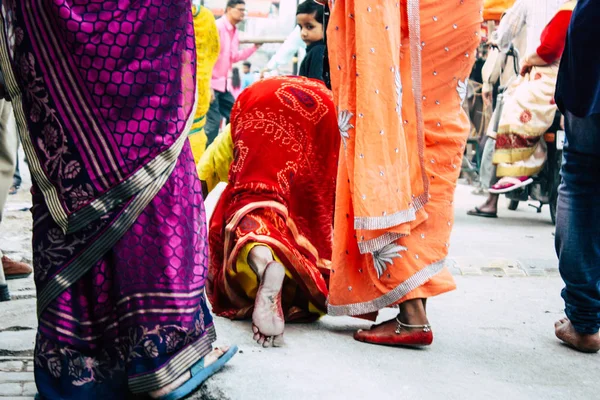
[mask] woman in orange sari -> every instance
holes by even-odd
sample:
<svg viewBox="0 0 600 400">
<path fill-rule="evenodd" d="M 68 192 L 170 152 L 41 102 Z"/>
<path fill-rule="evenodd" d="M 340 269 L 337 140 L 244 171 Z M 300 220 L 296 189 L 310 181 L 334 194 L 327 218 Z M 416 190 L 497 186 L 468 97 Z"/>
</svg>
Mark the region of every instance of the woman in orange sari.
<svg viewBox="0 0 600 400">
<path fill-rule="evenodd" d="M 400 313 L 396 318 L 355 334 L 356 340 L 378 344 L 419 346 L 430 345 L 433 338 L 425 307 L 427 298 L 455 289 L 454 280 L 445 265 L 453 219 L 453 196 L 469 128 L 469 121 L 461 106 L 466 94 L 467 82 L 475 57 L 475 50 L 480 38 L 482 0 L 405 0 L 398 2 L 374 2 L 362 0 L 330 0 L 331 12 L 327 33 L 331 82 L 338 113 L 339 129 L 343 140 L 337 182 L 333 260 L 328 311 L 332 315 L 351 315 L 374 319 L 381 308 L 399 305 Z"/>
<path fill-rule="evenodd" d="M 200 177 L 210 191 L 219 180 L 230 182 L 218 202 L 210 223 L 210 257 L 208 295 L 215 314 L 233 319 L 252 318 L 254 339 L 265 347 L 281 344 L 285 321 L 313 321 L 326 312 L 327 284 L 331 259 L 335 181 L 340 140 L 337 130 L 337 119 L 330 91 L 319 81 L 298 77 L 279 77 L 257 82 L 242 93 L 235 104 L 231 116 L 231 131 L 224 130 L 203 155 L 198 168 Z"/>
</svg>

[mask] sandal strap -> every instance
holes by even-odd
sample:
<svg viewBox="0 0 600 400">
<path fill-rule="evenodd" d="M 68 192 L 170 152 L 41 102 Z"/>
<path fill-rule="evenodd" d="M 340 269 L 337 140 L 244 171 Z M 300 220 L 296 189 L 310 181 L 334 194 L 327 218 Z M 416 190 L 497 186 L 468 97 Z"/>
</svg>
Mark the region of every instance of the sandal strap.
<svg viewBox="0 0 600 400">
<path fill-rule="evenodd" d="M 421 325 L 414 325 L 406 324 L 400 321 L 399 317 L 396 317 L 397 326 L 396 329 L 395 334 L 399 334 L 402 329 L 402 328 L 417 329 L 422 329 L 424 333 L 425 332 L 430 332 L 431 330 L 431 325 L 427 324 Z"/>
<path fill-rule="evenodd" d="M 493 186 L 502 186 L 507 184 L 518 185 L 522 184 L 524 182 L 523 181 L 517 178 L 513 177 L 503 177 Z"/>
</svg>

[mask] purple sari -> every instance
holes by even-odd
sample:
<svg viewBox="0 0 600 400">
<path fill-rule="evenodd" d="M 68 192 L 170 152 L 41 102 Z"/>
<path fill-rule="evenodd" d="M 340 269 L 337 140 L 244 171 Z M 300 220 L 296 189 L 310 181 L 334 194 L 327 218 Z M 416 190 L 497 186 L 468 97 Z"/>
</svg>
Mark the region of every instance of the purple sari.
<svg viewBox="0 0 600 400">
<path fill-rule="evenodd" d="M 39 324 L 35 353 L 35 379 L 42 398 L 118 399 L 159 389 L 177 378 L 211 350 L 216 335 L 204 295 L 207 261 L 206 226 L 200 186 L 187 137 L 195 112 L 195 49 L 190 0 L 3 0 L 0 24 L 0 62 L 34 180 L 33 195 L 33 245 Z"/>
</svg>

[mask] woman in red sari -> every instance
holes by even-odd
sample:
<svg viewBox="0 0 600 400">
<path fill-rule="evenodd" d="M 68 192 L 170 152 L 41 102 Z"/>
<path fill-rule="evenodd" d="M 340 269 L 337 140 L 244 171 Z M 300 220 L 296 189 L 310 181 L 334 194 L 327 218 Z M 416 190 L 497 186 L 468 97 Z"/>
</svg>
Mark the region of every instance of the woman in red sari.
<svg viewBox="0 0 600 400">
<path fill-rule="evenodd" d="M 258 82 L 241 94 L 232 110 L 230 131 L 225 130 L 209 148 L 199 163 L 199 174 L 210 190 L 219 181 L 230 181 L 219 201 L 210 222 L 210 259 L 208 293 L 214 312 L 218 315 L 234 319 L 252 318 L 255 341 L 266 347 L 281 344 L 285 321 L 311 321 L 326 313 L 327 285 L 332 246 L 335 182 L 340 138 L 337 132 L 337 118 L 330 91 L 321 82 L 299 77 L 279 77 Z"/>
</svg>

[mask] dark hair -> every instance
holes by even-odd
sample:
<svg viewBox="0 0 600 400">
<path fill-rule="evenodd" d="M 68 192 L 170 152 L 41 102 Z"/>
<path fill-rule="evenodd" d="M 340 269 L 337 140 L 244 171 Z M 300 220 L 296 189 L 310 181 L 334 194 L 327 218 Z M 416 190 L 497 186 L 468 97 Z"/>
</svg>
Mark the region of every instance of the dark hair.
<svg viewBox="0 0 600 400">
<path fill-rule="evenodd" d="M 323 22 L 324 11 L 324 7 L 318 4 L 312 0 L 305 0 L 304 2 L 299 4 L 298 6 L 296 15 L 303 14 L 314 15 L 315 20 L 322 24 Z"/>
<path fill-rule="evenodd" d="M 238 5 L 241 4 L 246 4 L 244 0 L 228 0 L 227 2 L 226 9 L 229 8 L 234 8 Z"/>
<path fill-rule="evenodd" d="M 241 79 L 239 69 L 236 67 L 235 66 L 232 70 L 232 86 L 237 89 L 241 87 Z"/>
<path fill-rule="evenodd" d="M 243 66 L 245 66 L 249 68 L 251 68 L 251 63 L 248 61 L 244 61 L 243 64 Z"/>
</svg>

